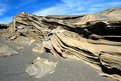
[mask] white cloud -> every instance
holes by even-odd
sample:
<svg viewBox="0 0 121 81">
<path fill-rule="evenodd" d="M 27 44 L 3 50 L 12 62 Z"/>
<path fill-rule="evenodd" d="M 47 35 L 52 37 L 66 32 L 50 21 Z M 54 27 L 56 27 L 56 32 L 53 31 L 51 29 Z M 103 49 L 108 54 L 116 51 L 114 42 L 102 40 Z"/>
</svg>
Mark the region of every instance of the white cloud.
<svg viewBox="0 0 121 81">
<path fill-rule="evenodd" d="M 50 7 L 46 9 L 41 10 L 34 12 L 34 14 L 39 15 L 45 15 L 56 14 L 54 15 L 59 14 L 76 14 L 75 11 L 77 12 L 85 10 L 81 7 L 83 7 L 81 2 L 79 1 L 81 0 L 61 0 L 61 3 L 57 4 L 54 6 Z"/>
<path fill-rule="evenodd" d="M 103 5 L 101 4 L 95 4 L 92 6 L 97 7 L 106 7 L 110 6 L 111 7 L 121 6 L 121 2 L 110 2 L 106 3 L 103 3 Z"/>
<path fill-rule="evenodd" d="M 0 16 L 2 16 L 7 10 L 4 8 L 0 8 Z"/>
<path fill-rule="evenodd" d="M 33 14 L 40 15 L 53 15 L 51 14 L 58 15 L 56 14 L 61 15 L 70 14 L 68 15 L 75 14 L 82 14 L 91 13 L 102 10 L 107 8 L 114 7 L 121 5 L 121 2 L 107 2 L 106 4 L 106 2 L 103 4 L 98 1 L 100 0 L 92 0 L 94 1 L 90 0 L 85 0 L 87 1 L 83 0 L 61 0 L 61 3 L 55 4 L 55 5 L 45 9 L 41 10 L 40 10 L 33 12 Z"/>
<path fill-rule="evenodd" d="M 7 9 L 8 9 L 6 4 L 4 4 L 0 3 L 0 16 L 4 15 L 6 13 Z"/>
<path fill-rule="evenodd" d="M 8 24 L 9 23 L 12 21 L 12 17 L 3 17 L 5 18 L 0 18 L 0 23 L 4 24 Z"/>
</svg>

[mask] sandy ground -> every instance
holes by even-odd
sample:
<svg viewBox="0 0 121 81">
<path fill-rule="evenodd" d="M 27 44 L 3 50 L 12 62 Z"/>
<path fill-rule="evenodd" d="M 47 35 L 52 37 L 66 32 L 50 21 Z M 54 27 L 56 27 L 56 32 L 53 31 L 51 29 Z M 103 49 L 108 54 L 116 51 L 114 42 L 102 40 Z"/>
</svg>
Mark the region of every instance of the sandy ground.
<svg viewBox="0 0 121 81">
<path fill-rule="evenodd" d="M 79 60 L 69 59 L 65 59 L 58 57 L 57 59 L 57 57 L 55 58 L 52 54 L 48 53 L 39 54 L 32 52 L 32 50 L 33 46 L 28 46 L 30 47 L 25 47 L 25 49 L 23 50 L 19 50 L 17 55 L 10 56 L 6 57 L 0 57 L 0 81 L 117 81 L 115 80 L 110 79 L 112 78 L 103 77 L 99 75 L 99 71 L 87 64 Z M 33 76 L 28 75 L 25 71 L 27 67 L 28 63 L 29 63 L 36 59 L 38 56 L 42 58 L 46 59 L 50 61 L 56 62 L 58 63 L 56 67 L 54 72 L 50 74 L 47 74 L 40 78 L 36 78 Z M 1 43 L 1 39 L 0 41 Z"/>
</svg>

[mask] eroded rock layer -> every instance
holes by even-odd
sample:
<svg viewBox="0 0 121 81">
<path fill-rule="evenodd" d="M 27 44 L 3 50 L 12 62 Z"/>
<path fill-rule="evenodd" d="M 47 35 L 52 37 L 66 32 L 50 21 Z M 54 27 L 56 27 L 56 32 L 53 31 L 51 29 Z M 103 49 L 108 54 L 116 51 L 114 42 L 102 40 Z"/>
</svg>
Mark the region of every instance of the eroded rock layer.
<svg viewBox="0 0 121 81">
<path fill-rule="evenodd" d="M 118 16 L 114 19 L 111 18 L 115 15 L 111 12 L 109 12 L 110 16 L 99 14 L 100 13 L 80 16 L 37 16 L 23 12 L 14 17 L 12 22 L 8 25 L 8 28 L 2 29 L 1 34 L 1 36 L 5 37 L 6 39 L 10 41 L 12 46 L 17 49 L 24 49 L 24 46 L 33 44 L 37 45 L 33 49 L 34 52 L 42 53 L 44 51 L 52 53 L 54 55 L 58 55 L 64 58 L 68 58 L 68 55 L 73 55 L 79 58 L 80 59 L 87 61 L 93 64 L 96 64 L 102 67 L 102 66 L 110 70 L 114 68 L 115 69 L 121 71 L 121 24 L 121 20 Z M 0 48 L 3 49 L 3 46 Z M 121 73 L 117 73 L 115 74 L 119 74 Z"/>
</svg>

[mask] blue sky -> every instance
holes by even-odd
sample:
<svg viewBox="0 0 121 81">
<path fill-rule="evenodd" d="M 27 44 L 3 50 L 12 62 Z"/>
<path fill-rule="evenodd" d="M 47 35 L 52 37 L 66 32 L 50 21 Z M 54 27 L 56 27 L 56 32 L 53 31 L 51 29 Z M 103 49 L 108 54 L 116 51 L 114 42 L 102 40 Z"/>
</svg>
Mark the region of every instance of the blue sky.
<svg viewBox="0 0 121 81">
<path fill-rule="evenodd" d="M 12 17 L 13 17 L 17 14 L 21 12 L 26 12 L 38 15 L 53 15 L 51 14 L 60 15 L 70 15 L 77 14 L 75 15 L 81 14 L 92 13 L 107 9 L 109 8 L 121 6 L 121 0 L 0 0 L 0 23 L 9 23 L 11 21 Z"/>
</svg>

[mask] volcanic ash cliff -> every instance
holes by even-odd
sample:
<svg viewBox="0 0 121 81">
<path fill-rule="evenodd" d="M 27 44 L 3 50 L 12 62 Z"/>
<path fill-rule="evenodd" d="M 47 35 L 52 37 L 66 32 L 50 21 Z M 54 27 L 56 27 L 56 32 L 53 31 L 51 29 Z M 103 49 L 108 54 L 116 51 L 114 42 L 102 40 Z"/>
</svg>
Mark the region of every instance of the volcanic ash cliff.
<svg viewBox="0 0 121 81">
<path fill-rule="evenodd" d="M 110 74 L 117 74 L 121 75 L 121 17 L 120 12 L 121 8 L 117 8 L 116 10 L 115 8 L 92 14 L 73 16 L 61 16 L 57 15 L 43 16 L 38 16 L 31 14 L 23 12 L 19 14 L 13 18 L 12 22 L 6 25 L 1 24 L 0 27 L 1 40 L 7 40 L 9 43 L 9 45 L 5 44 L 6 43 L 1 42 L 0 52 L 0 56 L 4 56 L 17 54 L 17 50 L 20 50 L 25 48 L 23 47 L 34 44 L 35 46 L 32 50 L 39 53 L 47 52 L 51 53 L 56 56 L 59 56 L 65 59 L 72 57 L 70 58 L 76 57 L 79 59 L 83 60 L 92 64 L 97 65 L 102 68 L 103 71 Z M 15 50 L 11 48 L 15 48 L 16 50 Z"/>
</svg>

